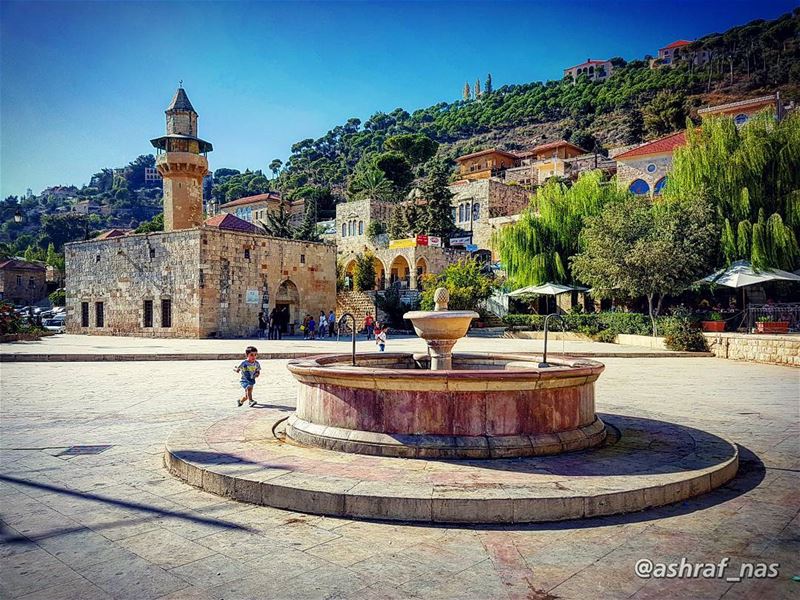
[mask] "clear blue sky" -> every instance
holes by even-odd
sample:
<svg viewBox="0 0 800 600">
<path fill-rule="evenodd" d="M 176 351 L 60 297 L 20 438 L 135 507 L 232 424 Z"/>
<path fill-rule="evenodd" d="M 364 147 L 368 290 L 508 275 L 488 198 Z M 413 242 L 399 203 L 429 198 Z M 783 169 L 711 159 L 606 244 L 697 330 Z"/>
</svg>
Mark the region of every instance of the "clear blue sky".
<svg viewBox="0 0 800 600">
<path fill-rule="evenodd" d="M 152 149 L 148 140 L 164 132 L 164 111 L 180 79 L 200 116 L 200 136 L 214 143 L 215 150 L 209 157 L 211 168 L 264 169 L 272 158 L 287 158 L 291 144 L 307 137 L 317 137 L 353 116 L 366 120 L 373 112 L 401 107 L 410 110 L 459 98 L 464 83 L 492 73 L 495 86 L 561 77 L 561 69 L 588 58 L 639 58 L 676 39 L 691 39 L 759 18 L 773 18 L 790 11 L 797 2 L 776 0 L 620 2 L 613 1 L 467 2 L 127 2 L 16 2 L 0 1 L 0 193 L 3 197 L 56 184 L 83 184 L 100 168 L 121 166 Z"/>
</svg>

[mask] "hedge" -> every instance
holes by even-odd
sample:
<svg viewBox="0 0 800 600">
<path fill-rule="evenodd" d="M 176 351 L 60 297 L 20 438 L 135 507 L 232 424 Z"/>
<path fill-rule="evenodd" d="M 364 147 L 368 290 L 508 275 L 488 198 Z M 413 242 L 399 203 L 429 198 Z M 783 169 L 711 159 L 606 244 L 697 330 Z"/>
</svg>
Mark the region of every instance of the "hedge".
<svg viewBox="0 0 800 600">
<path fill-rule="evenodd" d="M 649 316 L 641 313 L 609 312 L 598 313 L 568 313 L 561 315 L 566 323 L 566 330 L 584 334 L 594 337 L 599 335 L 603 332 L 602 337 L 607 338 L 611 335 L 628 334 L 650 336 L 652 332 L 652 324 Z M 520 327 L 540 332 L 543 328 L 544 315 L 528 314 L 509 314 L 503 318 L 504 324 L 509 327 Z M 678 331 L 682 322 L 680 318 L 672 316 L 658 316 L 656 320 L 658 335 L 666 335 Z M 562 331 L 562 324 L 551 321 L 552 330 Z"/>
</svg>

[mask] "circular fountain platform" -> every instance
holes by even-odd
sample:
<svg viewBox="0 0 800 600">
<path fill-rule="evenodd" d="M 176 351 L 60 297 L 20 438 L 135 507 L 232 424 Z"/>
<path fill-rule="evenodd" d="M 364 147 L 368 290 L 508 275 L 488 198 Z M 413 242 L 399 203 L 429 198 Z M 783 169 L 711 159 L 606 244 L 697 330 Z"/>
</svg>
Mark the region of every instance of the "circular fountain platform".
<svg viewBox="0 0 800 600">
<path fill-rule="evenodd" d="M 344 452 L 404 458 L 480 458 L 489 459 L 547 455 L 580 450 L 601 444 L 606 436 L 605 425 L 595 414 L 594 383 L 605 368 L 603 364 L 592 360 L 561 357 L 540 368 L 539 360 L 529 355 L 497 353 L 461 353 L 448 355 L 448 370 L 430 370 L 433 359 L 426 354 L 395 353 L 355 354 L 355 366 L 351 355 L 327 355 L 289 361 L 288 368 L 298 382 L 297 409 L 288 422 L 286 433 L 293 440 L 303 445 Z"/>
<path fill-rule="evenodd" d="M 252 410 L 221 421 L 192 422 L 170 435 L 164 461 L 173 475 L 209 492 L 247 502 L 308 513 L 350 518 L 366 518 L 428 522 L 479 523 L 518 523 L 556 521 L 631 512 L 676 502 L 708 492 L 730 481 L 738 470 L 738 450 L 732 442 L 703 431 L 661 421 L 618 415 L 599 415 L 608 427 L 608 436 L 601 447 L 553 456 L 486 460 L 419 460 L 339 452 L 283 442 L 273 436 L 272 427 L 283 413 Z"/>
</svg>

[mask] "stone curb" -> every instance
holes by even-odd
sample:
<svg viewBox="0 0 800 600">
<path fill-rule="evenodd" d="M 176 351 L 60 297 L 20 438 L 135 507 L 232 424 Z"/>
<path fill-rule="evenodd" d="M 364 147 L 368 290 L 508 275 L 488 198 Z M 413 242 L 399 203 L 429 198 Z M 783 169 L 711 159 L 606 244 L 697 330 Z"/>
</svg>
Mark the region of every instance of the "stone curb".
<svg viewBox="0 0 800 600">
<path fill-rule="evenodd" d="M 524 488 L 485 489 L 480 487 L 454 490 L 376 482 L 327 478 L 249 463 L 221 455 L 218 461 L 208 461 L 209 454 L 219 454 L 206 442 L 203 434 L 211 423 L 191 424 L 173 433 L 166 443 L 164 462 L 168 471 L 189 484 L 214 494 L 245 502 L 311 514 L 340 517 L 433 523 L 514 524 L 558 521 L 597 517 L 634 512 L 678 502 L 709 492 L 734 478 L 738 470 L 738 447 L 727 439 L 719 438 L 729 447 L 724 460 L 712 466 L 683 473 L 660 485 L 643 485 L 643 475 L 631 476 L 632 488 L 609 493 L 599 485 L 595 493 L 571 495 L 555 490 L 549 494 L 526 492 Z M 193 451 L 204 458 L 204 463 L 191 460 Z"/>
<path fill-rule="evenodd" d="M 156 354 L 68 354 L 54 353 L 50 354 L 18 353 L 0 353 L 0 362 L 114 362 L 137 361 L 187 361 L 210 360 L 239 360 L 243 357 L 241 352 L 233 353 L 190 353 Z M 583 358 L 599 357 L 606 358 L 681 358 L 714 357 L 713 353 L 709 352 L 600 352 L 596 353 L 588 352 L 554 353 L 550 352 L 550 356 L 565 356 Z M 303 358 L 315 356 L 319 356 L 321 352 L 259 352 L 259 360 Z M 538 353 L 530 353 L 538 356 Z"/>
</svg>

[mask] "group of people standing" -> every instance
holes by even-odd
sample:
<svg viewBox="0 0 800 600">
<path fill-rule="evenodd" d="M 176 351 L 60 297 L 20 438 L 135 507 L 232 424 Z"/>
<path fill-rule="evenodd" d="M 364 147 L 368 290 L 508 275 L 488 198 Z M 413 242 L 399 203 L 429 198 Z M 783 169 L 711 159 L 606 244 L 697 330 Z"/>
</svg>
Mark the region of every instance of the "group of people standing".
<svg viewBox="0 0 800 600">
<path fill-rule="evenodd" d="M 258 337 L 273 340 L 280 340 L 288 325 L 290 320 L 289 306 L 275 306 L 267 317 L 263 311 L 258 313 Z"/>
<path fill-rule="evenodd" d="M 315 339 L 327 337 L 333 337 L 336 332 L 336 318 L 335 313 L 332 309 L 327 316 L 324 311 L 320 311 L 319 317 L 316 320 L 313 315 L 307 314 L 304 318 L 301 328 L 304 339 Z"/>
<path fill-rule="evenodd" d="M 337 324 L 335 312 L 331 310 L 327 315 L 321 310 L 318 319 L 310 314 L 306 314 L 300 327 L 304 340 L 322 339 L 326 337 L 331 338 L 337 333 Z M 289 308 L 286 306 L 273 308 L 267 317 L 263 311 L 259 312 L 258 319 L 259 338 L 266 338 L 272 340 L 280 340 L 290 321 Z M 362 330 L 365 334 L 367 340 L 374 340 L 379 347 L 380 351 L 384 351 L 387 339 L 388 329 L 374 318 L 371 313 L 367 313 L 363 323 Z"/>
</svg>

